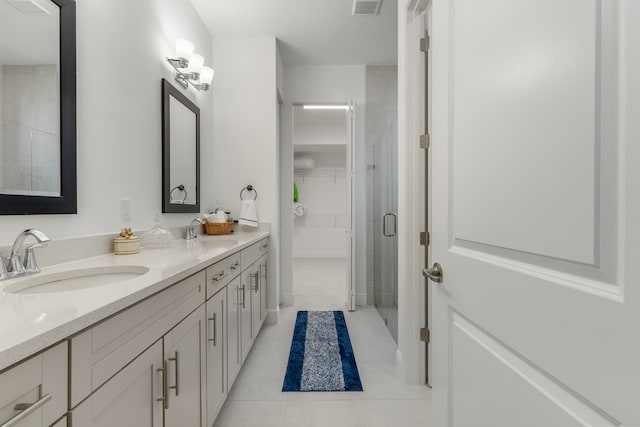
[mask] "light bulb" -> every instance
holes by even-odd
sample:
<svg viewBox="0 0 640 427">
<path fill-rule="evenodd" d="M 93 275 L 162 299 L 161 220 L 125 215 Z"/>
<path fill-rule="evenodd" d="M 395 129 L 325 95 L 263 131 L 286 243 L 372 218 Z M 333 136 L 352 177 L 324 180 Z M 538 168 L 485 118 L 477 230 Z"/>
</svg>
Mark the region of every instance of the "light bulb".
<svg viewBox="0 0 640 427">
<path fill-rule="evenodd" d="M 202 69 L 204 63 L 204 59 L 201 55 L 194 53 L 189 60 L 189 64 L 187 70 L 187 72 L 193 74 L 197 74 L 199 75 Z"/>
<path fill-rule="evenodd" d="M 204 66 L 201 71 L 199 83 L 201 84 L 210 85 L 212 81 L 214 75 L 214 71 L 211 67 Z"/>
<path fill-rule="evenodd" d="M 177 39 L 176 42 L 176 55 L 178 59 L 183 59 L 188 62 L 193 54 L 194 50 L 194 45 L 190 41 L 183 39 Z"/>
</svg>

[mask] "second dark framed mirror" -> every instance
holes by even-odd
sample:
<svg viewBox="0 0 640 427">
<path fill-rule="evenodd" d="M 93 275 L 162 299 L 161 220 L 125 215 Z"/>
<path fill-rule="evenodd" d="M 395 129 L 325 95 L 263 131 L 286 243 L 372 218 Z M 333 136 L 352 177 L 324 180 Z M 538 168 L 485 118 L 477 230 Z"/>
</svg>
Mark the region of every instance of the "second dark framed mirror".
<svg viewBox="0 0 640 427">
<path fill-rule="evenodd" d="M 162 177 L 162 213 L 200 213 L 200 196 L 199 192 L 200 180 L 200 111 L 198 106 L 190 100 L 179 90 L 166 80 L 162 78 Z"/>
</svg>

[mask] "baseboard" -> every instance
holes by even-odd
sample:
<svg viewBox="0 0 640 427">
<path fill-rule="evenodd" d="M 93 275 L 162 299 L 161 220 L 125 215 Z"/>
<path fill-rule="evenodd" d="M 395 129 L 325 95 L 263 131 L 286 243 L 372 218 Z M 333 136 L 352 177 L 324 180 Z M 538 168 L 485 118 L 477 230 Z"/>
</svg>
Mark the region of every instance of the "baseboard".
<svg viewBox="0 0 640 427">
<path fill-rule="evenodd" d="M 283 300 L 282 305 L 287 306 L 292 306 L 294 302 L 294 295 L 292 294 L 283 294 Z"/>
<path fill-rule="evenodd" d="M 279 307 L 275 308 L 277 309 L 268 309 L 267 312 L 267 316 L 265 320 L 265 323 L 272 325 L 277 324 L 279 321 Z"/>
</svg>

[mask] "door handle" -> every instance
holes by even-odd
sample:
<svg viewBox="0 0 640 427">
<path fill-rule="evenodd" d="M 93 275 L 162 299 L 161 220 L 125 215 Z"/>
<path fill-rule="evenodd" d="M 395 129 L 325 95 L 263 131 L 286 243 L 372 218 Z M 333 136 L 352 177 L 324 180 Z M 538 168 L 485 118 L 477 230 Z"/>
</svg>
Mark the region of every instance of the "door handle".
<svg viewBox="0 0 640 427">
<path fill-rule="evenodd" d="M 397 235 L 397 215 L 392 212 L 388 212 L 383 215 L 383 235 L 386 237 L 392 237 Z M 387 216 L 393 216 L 394 220 L 394 226 L 393 233 L 387 233 Z"/>
<path fill-rule="evenodd" d="M 423 276 L 424 276 L 432 281 L 436 283 L 441 283 L 443 280 L 443 273 L 441 265 L 438 263 L 434 263 L 433 267 L 431 268 L 424 268 L 422 271 Z"/>
</svg>

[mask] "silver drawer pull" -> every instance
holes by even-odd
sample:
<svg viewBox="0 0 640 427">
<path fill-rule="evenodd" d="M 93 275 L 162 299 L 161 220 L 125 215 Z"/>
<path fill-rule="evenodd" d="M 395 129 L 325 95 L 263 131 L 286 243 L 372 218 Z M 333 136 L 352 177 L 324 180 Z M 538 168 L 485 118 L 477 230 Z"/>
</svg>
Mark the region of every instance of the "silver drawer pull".
<svg viewBox="0 0 640 427">
<path fill-rule="evenodd" d="M 213 281 L 219 281 L 226 277 L 229 274 L 224 271 L 225 270 L 221 271 L 219 275 L 212 278 Z"/>
<path fill-rule="evenodd" d="M 251 290 L 252 290 L 257 293 L 259 290 L 259 274 L 257 273 L 251 273 L 250 276 L 250 282 L 253 282 L 254 278 L 255 280 L 255 287 L 252 283 L 251 286 Z"/>
<path fill-rule="evenodd" d="M 246 306 L 245 303 L 245 285 L 243 285 L 237 290 L 241 290 L 242 294 L 242 302 L 238 304 L 241 305 L 242 305 L 243 310 Z"/>
<path fill-rule="evenodd" d="M 233 270 L 236 270 L 239 266 L 240 265 L 239 261 L 237 261 L 232 265 L 229 267 Z"/>
<path fill-rule="evenodd" d="M 164 360 L 162 368 L 158 368 L 157 371 L 162 373 L 162 389 L 163 393 L 162 397 L 155 399 L 158 401 L 162 402 L 165 409 L 169 408 L 168 388 L 167 373 L 167 362 Z"/>
<path fill-rule="evenodd" d="M 178 351 L 175 351 L 175 356 L 172 358 L 168 358 L 168 361 L 175 362 L 175 385 L 171 386 L 168 386 L 168 389 L 174 389 L 175 391 L 176 396 L 179 396 L 179 355 Z"/>
<path fill-rule="evenodd" d="M 50 394 L 46 394 L 35 402 L 31 403 L 19 403 L 14 406 L 14 410 L 22 411 L 7 421 L 0 425 L 0 427 L 11 427 L 15 425 L 21 421 L 41 407 L 50 400 L 51 400 L 52 396 Z"/>
<path fill-rule="evenodd" d="M 217 333 L 216 329 L 217 327 L 216 314 L 214 311 L 213 316 L 213 317 L 208 319 L 209 321 L 213 321 L 213 338 L 211 338 L 207 339 L 211 342 L 213 342 L 213 344 L 214 348 L 217 344 Z"/>
</svg>

